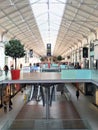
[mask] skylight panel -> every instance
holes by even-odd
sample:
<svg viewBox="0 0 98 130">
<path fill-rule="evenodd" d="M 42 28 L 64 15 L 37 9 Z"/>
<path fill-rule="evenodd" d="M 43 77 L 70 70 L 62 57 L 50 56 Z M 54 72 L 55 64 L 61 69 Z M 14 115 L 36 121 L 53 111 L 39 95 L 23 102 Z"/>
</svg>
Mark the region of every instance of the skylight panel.
<svg viewBox="0 0 98 130">
<path fill-rule="evenodd" d="M 33 12 L 38 26 L 39 28 L 40 33 L 43 41 L 46 47 L 47 43 L 51 43 L 52 52 L 53 54 L 53 51 L 56 41 L 60 25 L 64 11 L 64 8 L 65 4 L 63 3 L 66 3 L 66 0 L 30 0 L 31 5 L 32 9 Z"/>
</svg>

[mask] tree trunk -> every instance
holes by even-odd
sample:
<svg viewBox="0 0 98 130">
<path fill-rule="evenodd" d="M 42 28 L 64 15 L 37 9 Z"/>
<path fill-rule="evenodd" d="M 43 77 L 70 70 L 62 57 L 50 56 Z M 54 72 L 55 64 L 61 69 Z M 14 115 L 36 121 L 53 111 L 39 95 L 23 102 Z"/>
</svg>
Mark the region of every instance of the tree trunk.
<svg viewBox="0 0 98 130">
<path fill-rule="evenodd" d="M 15 57 L 15 69 L 17 69 L 17 59 Z"/>
</svg>

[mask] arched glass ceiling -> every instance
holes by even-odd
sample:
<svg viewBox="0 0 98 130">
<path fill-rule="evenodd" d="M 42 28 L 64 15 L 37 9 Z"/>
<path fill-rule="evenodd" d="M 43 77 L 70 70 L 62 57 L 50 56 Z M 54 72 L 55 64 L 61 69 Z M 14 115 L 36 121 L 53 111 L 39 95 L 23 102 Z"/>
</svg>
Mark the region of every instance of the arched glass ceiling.
<svg viewBox="0 0 98 130">
<path fill-rule="evenodd" d="M 98 30 L 98 0 L 66 0 L 31 0 L 33 1 L 27 0 L 0 0 L 0 27 L 1 41 L 3 41 L 5 36 L 6 36 L 10 39 L 11 38 L 16 38 L 20 40 L 28 50 L 32 48 L 34 52 L 40 56 L 46 56 L 46 46 L 44 46 L 48 43 L 52 43 L 52 51 L 53 56 L 56 56 L 60 55 L 65 56 L 69 51 L 69 47 L 74 48 L 74 46 L 81 44 L 81 46 L 83 46 L 83 42 L 82 41 L 85 37 L 87 40 L 90 33 L 94 33 L 96 39 L 98 36 L 96 30 Z M 89 42 L 88 39 L 87 42 Z"/>
<path fill-rule="evenodd" d="M 62 3 L 66 2 L 66 0 L 30 0 L 31 5 L 36 21 L 39 28 L 39 30 L 41 34 L 43 41 L 45 45 L 45 48 L 47 43 L 51 43 L 52 51 L 53 54 L 53 51 L 56 41 L 58 33 L 58 32 L 61 22 L 64 11 L 64 6 L 66 5 Z"/>
</svg>

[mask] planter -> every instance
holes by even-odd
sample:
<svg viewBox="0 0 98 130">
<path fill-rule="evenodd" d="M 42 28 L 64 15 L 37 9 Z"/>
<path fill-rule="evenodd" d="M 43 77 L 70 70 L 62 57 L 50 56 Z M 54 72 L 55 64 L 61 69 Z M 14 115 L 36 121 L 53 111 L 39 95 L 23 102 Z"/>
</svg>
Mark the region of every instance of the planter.
<svg viewBox="0 0 98 130">
<path fill-rule="evenodd" d="M 12 80 L 16 80 L 20 78 L 20 70 L 11 70 L 11 74 Z"/>
</svg>

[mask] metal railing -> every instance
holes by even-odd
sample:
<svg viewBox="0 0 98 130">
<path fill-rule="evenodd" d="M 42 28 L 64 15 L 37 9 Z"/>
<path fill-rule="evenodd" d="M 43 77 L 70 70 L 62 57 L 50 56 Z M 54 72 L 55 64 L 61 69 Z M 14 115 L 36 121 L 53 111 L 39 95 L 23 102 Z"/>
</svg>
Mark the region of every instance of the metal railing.
<svg viewBox="0 0 98 130">
<path fill-rule="evenodd" d="M 64 86 L 64 95 L 69 102 L 71 99 L 71 95 L 66 86 Z"/>
</svg>

